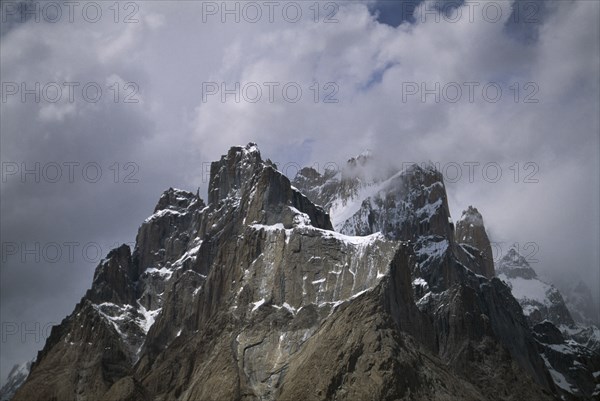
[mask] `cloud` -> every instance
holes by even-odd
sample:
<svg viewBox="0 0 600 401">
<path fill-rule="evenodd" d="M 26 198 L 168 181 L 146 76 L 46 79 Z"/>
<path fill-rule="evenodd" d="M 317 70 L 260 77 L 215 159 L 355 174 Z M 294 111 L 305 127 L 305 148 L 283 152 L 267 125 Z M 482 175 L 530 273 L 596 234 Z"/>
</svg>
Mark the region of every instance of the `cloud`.
<svg viewBox="0 0 600 401">
<path fill-rule="evenodd" d="M 40 164 L 41 183 L 10 175 L 2 184 L 2 240 L 16 242 L 91 242 L 104 245 L 134 240 L 136 228 L 152 210 L 162 190 L 172 186 L 206 191 L 206 166 L 233 145 L 257 141 L 264 155 L 284 166 L 338 164 L 369 147 L 379 159 L 397 163 L 433 160 L 446 174 L 453 217 L 471 203 L 481 211 L 494 241 L 539 244 L 539 264 L 534 266 L 542 276 L 555 281 L 566 275 L 579 275 L 591 284 L 600 282 L 598 174 L 599 88 L 598 2 L 556 2 L 535 25 L 515 24 L 510 2 L 498 2 L 503 16 L 497 23 L 482 18 L 436 19 L 425 2 L 415 9 L 413 21 L 394 26 L 380 23 L 369 11 L 368 3 L 340 4 L 339 9 L 315 11 L 303 2 L 302 17 L 294 23 L 292 9 L 276 8 L 271 16 L 265 8 L 259 21 L 253 24 L 249 8 L 237 16 L 206 9 L 207 2 L 140 2 L 133 24 L 122 20 L 132 10 L 122 10 L 117 24 L 107 8 L 101 21 L 91 24 L 78 16 L 74 22 L 13 22 L 1 31 L 2 82 L 35 84 L 77 82 L 76 99 L 69 103 L 66 90 L 60 102 L 35 102 L 30 94 L 23 103 L 18 93 L 1 105 L 2 162 Z M 89 286 L 95 263 L 78 254 L 77 260 L 58 263 L 3 261 L 1 273 L 2 321 L 61 321 Z M 10 347 L 3 347 L 0 376 L 4 379 L 12 364 L 28 358 L 44 343 L 20 342 L 13 338 Z M 100 102 L 93 103 L 80 90 L 88 83 L 98 84 L 103 92 Z M 83 167 L 96 162 L 104 173 L 97 182 L 86 179 Z M 56 184 L 48 181 L 54 162 L 64 167 L 62 179 Z M 71 183 L 64 163 L 77 163 Z M 222 89 L 233 90 L 222 103 Z M 496 88 L 503 90 L 500 99 L 494 100 Z M 497 166 L 503 175 L 493 183 Z M 474 169 L 473 180 L 469 179 L 469 162 Z M 453 179 L 458 164 L 462 177 Z M 124 182 L 128 175 L 139 182 Z M 259 89 L 262 99 L 253 103 Z M 469 16 L 466 4 L 461 15 Z"/>
</svg>

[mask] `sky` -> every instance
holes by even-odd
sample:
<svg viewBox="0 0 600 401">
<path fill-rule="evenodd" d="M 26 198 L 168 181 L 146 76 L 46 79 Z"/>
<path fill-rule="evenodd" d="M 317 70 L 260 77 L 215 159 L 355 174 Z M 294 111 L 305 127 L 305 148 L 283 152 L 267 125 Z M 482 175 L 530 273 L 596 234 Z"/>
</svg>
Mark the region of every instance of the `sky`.
<svg viewBox="0 0 600 401">
<path fill-rule="evenodd" d="M 121 243 L 133 244 L 138 227 L 151 213 L 162 192 L 171 186 L 206 194 L 209 165 L 233 145 L 257 142 L 263 156 L 277 162 L 281 170 L 292 178 L 299 166 L 310 165 L 322 172 L 369 148 L 377 159 L 400 167 L 411 162 L 434 162 L 444 174 L 453 219 L 471 204 L 481 212 L 497 258 L 514 242 L 543 279 L 565 286 L 583 280 L 600 299 L 600 114 L 600 2 L 591 1 L 483 1 L 206 2 L 178 1 L 86 2 L 71 6 L 61 1 L 21 3 L 1 0 L 0 71 L 1 80 L 0 151 L 2 173 L 0 200 L 2 258 L 0 270 L 0 378 L 3 382 L 13 364 L 31 359 L 42 347 L 51 327 L 69 314 L 91 283 L 94 268 L 110 249 Z"/>
</svg>

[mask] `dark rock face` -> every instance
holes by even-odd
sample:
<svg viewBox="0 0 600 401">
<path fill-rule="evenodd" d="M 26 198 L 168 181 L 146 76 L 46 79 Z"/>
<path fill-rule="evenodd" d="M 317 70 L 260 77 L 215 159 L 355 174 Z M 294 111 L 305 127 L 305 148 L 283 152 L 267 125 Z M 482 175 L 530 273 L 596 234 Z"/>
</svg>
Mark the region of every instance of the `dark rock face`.
<svg viewBox="0 0 600 401">
<path fill-rule="evenodd" d="M 244 185 L 253 178 L 255 171 L 261 168 L 262 162 L 259 151 L 255 144 L 251 144 L 245 147 L 240 146 L 231 148 L 227 155 L 222 156 L 220 161 L 214 162 L 211 165 L 208 199 L 209 204 L 214 204 L 228 197 L 231 192 L 235 192 L 237 196 L 241 195 L 241 190 Z"/>
<path fill-rule="evenodd" d="M 600 353 L 582 345 L 569 338 L 568 332 L 562 333 L 566 338 L 561 342 L 555 326 L 548 322 L 534 326 L 535 333 L 538 340 L 538 348 L 559 391 L 564 399 L 575 400 L 587 400 L 596 399 L 600 394 L 600 387 L 597 373 L 600 369 Z"/>
<path fill-rule="evenodd" d="M 565 340 L 561 332 L 555 325 L 548 321 L 544 321 L 544 322 L 536 324 L 533 328 L 534 335 L 541 343 L 548 344 L 561 344 L 565 342 Z"/>
<path fill-rule="evenodd" d="M 456 224 L 455 238 L 458 243 L 469 245 L 481 252 L 481 256 L 483 261 L 483 269 L 477 273 L 481 274 L 488 278 L 494 277 L 495 273 L 492 248 L 483 223 L 483 218 L 476 208 L 469 206 L 467 210 L 463 211 L 461 218 Z"/>
<path fill-rule="evenodd" d="M 204 202 L 198 196 L 188 192 L 170 188 L 162 194 L 152 216 L 143 223 L 138 232 L 136 239 L 136 246 L 133 257 L 138 276 L 144 273 L 154 275 L 158 274 L 154 271 L 148 273 L 147 268 L 166 268 L 172 270 L 173 267 L 179 267 L 178 260 L 189 249 L 185 248 L 198 230 L 193 224 L 205 207 Z M 181 260 L 180 264 L 188 266 L 191 261 L 191 254 Z"/>
<path fill-rule="evenodd" d="M 95 399 L 106 393 L 112 384 L 127 374 L 132 363 L 127 344 L 121 338 L 115 328 L 107 324 L 95 305 L 85 299 L 75 309 L 74 313 L 65 319 L 60 325 L 53 328 L 43 350 L 38 353 L 38 358 L 27 381 L 16 393 L 14 400 L 56 400 Z"/>
<path fill-rule="evenodd" d="M 456 243 L 441 175 L 434 170 L 417 167 L 381 180 L 376 194 L 362 200 L 344 222 L 333 216 L 343 233 L 333 231 L 330 215 L 298 190 L 270 164 L 263 162 L 255 144 L 233 148 L 211 167 L 208 205 L 193 193 L 170 189 L 162 195 L 154 212 L 140 227 L 133 253 L 125 245 L 111 252 L 97 269 L 92 286 L 70 316 L 53 329 L 25 384 L 16 392 L 15 401 L 82 400 L 163 401 L 232 400 L 479 400 L 554 399 L 558 394 L 521 308 L 504 283 L 475 274 L 485 263 L 480 253 Z M 358 180 L 349 180 L 340 188 L 350 203 L 363 188 Z M 304 184 L 319 182 L 335 184 L 334 176 L 324 178 L 305 168 L 303 175 Z M 369 161 L 365 155 L 349 164 L 357 170 Z M 339 206 L 339 197 L 331 197 L 329 211 Z"/>
<path fill-rule="evenodd" d="M 95 271 L 93 283 L 96 283 L 92 287 L 86 294 L 86 298 L 92 302 L 96 303 L 107 302 L 119 304 L 130 304 L 136 299 L 136 287 L 132 284 L 137 281 L 137 272 L 132 262 L 131 251 L 127 245 L 123 245 L 118 248 L 110 251 L 107 257 Z"/>
</svg>

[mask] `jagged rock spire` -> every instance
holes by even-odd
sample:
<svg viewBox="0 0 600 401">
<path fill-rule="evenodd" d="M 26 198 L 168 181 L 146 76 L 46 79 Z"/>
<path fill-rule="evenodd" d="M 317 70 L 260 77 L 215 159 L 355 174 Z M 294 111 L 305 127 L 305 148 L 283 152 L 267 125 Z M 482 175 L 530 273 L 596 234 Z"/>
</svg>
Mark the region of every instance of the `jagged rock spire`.
<svg viewBox="0 0 600 401">
<path fill-rule="evenodd" d="M 469 206 L 464 212 L 463 210 L 461 217 L 456 224 L 455 235 L 456 242 L 469 245 L 475 248 L 481 252 L 483 261 L 482 271 L 478 272 L 486 277 L 490 278 L 494 276 L 494 266 L 492 248 L 484 226 L 483 217 L 475 207 Z"/>
<path fill-rule="evenodd" d="M 537 274 L 535 271 L 530 265 L 525 257 L 518 252 L 515 246 L 511 246 L 506 254 L 497 262 L 497 275 L 503 274 L 510 278 L 537 279 Z"/>
<path fill-rule="evenodd" d="M 239 191 L 244 184 L 250 180 L 255 172 L 263 166 L 263 163 L 260 152 L 256 144 L 252 142 L 245 146 L 235 146 L 230 148 L 227 154 L 222 156 L 220 160 L 212 163 L 211 167 L 208 194 L 208 202 L 212 204 L 216 203 L 220 200 L 224 199 L 233 191 Z"/>
</svg>

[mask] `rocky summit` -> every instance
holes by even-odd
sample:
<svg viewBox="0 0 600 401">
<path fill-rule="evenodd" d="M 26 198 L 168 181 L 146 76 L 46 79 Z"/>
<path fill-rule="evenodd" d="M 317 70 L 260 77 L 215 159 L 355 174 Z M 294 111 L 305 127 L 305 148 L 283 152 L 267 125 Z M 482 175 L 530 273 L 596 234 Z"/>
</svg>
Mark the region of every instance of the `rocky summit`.
<svg viewBox="0 0 600 401">
<path fill-rule="evenodd" d="M 583 381 L 571 381 L 568 386 L 586 386 L 580 391 L 565 391 L 546 347 L 565 346 L 564 334 L 548 326 L 537 330 L 505 282 L 490 273 L 489 243 L 480 214 L 471 208 L 454 228 L 442 175 L 429 164 L 370 176 L 365 172 L 372 156 L 353 157 L 342 171 L 302 169 L 292 182 L 263 158 L 255 144 L 233 147 L 211 166 L 207 203 L 194 193 L 170 188 L 162 194 L 152 215 L 139 227 L 134 250 L 125 245 L 111 251 L 96 269 L 92 285 L 71 314 L 53 329 L 24 383 L 16 392 L 13 401 L 102 401 L 398 400 L 519 400 L 592 399 L 599 377 L 596 369 Z M 593 355 L 585 369 L 595 369 Z"/>
<path fill-rule="evenodd" d="M 457 222 L 455 235 L 457 242 L 468 245 L 482 253 L 480 254 L 483 261 L 483 265 L 482 274 L 489 278 L 494 276 L 495 273 L 492 248 L 483 223 L 483 218 L 476 208 L 469 206 L 462 214 L 460 220 Z"/>
</svg>

